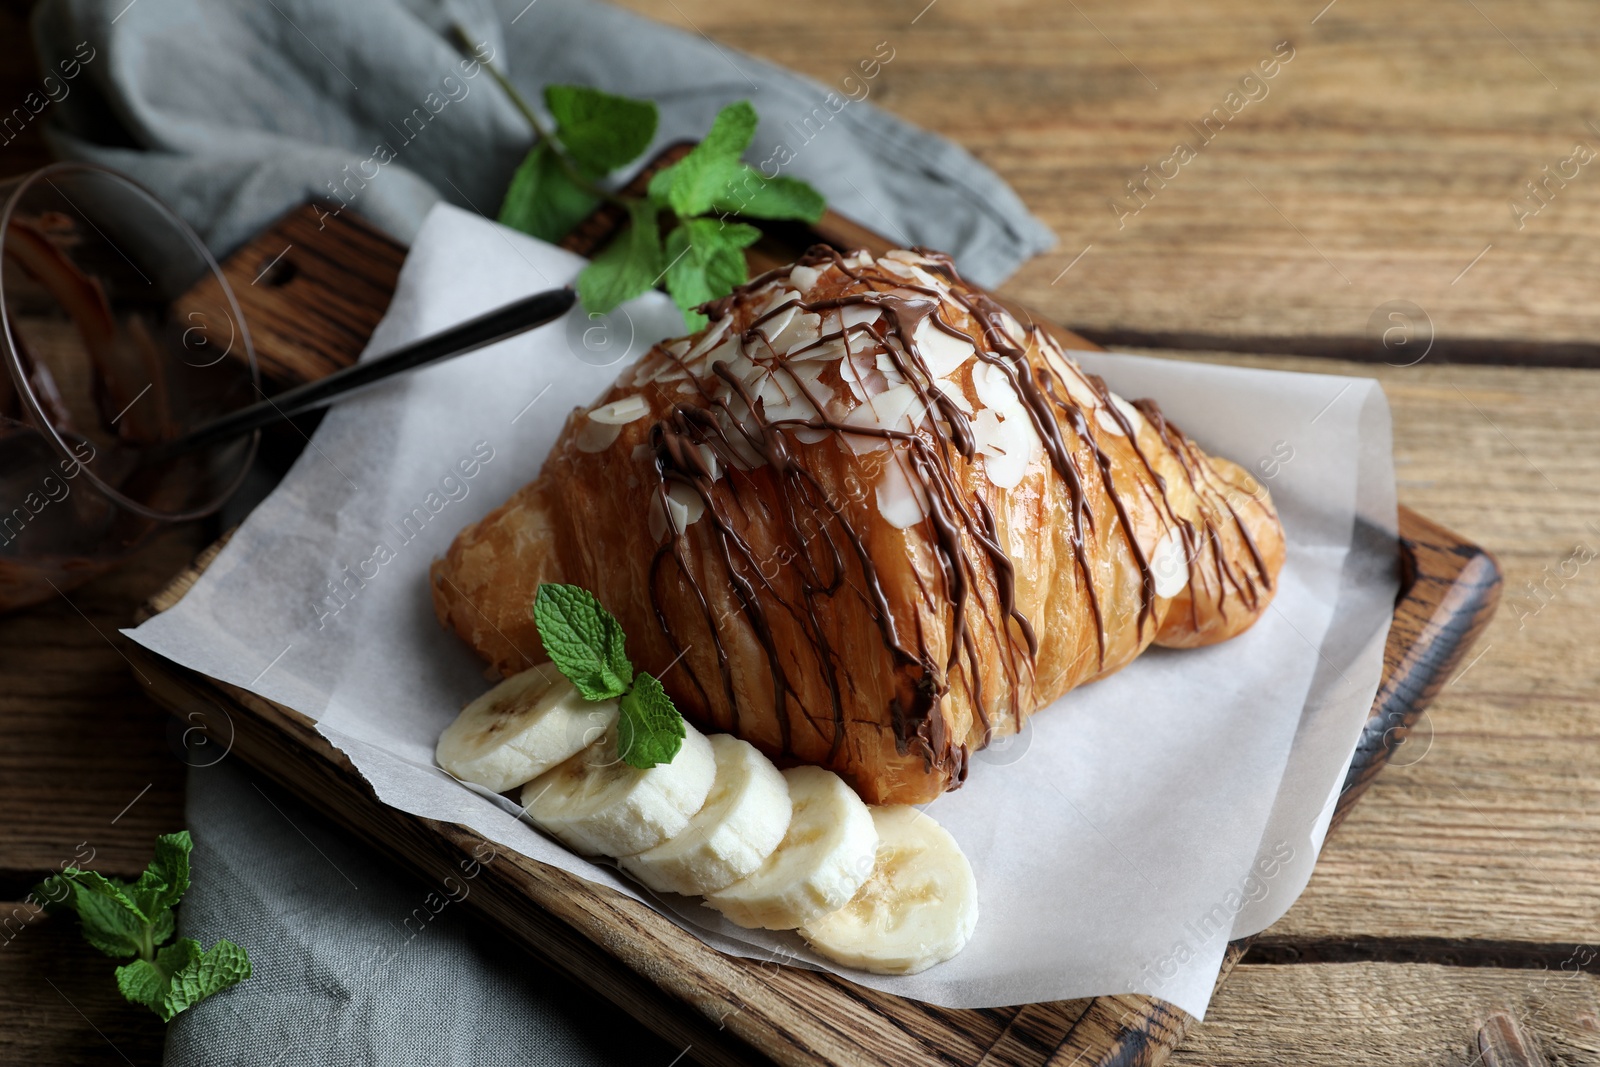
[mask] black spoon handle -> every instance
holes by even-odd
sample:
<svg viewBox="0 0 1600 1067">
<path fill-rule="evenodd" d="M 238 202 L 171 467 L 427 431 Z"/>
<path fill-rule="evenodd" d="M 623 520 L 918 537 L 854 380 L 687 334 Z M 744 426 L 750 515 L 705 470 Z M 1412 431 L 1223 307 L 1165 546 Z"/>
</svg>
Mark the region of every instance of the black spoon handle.
<svg viewBox="0 0 1600 1067">
<path fill-rule="evenodd" d="M 346 395 L 387 378 L 434 362 L 472 351 L 558 319 L 572 307 L 577 297 L 570 287 L 534 294 L 412 343 L 379 358 L 349 366 L 320 379 L 296 387 L 203 424 L 174 439 L 145 450 L 142 466 L 160 462 L 190 450 L 248 433 L 273 422 L 325 406 Z"/>
</svg>

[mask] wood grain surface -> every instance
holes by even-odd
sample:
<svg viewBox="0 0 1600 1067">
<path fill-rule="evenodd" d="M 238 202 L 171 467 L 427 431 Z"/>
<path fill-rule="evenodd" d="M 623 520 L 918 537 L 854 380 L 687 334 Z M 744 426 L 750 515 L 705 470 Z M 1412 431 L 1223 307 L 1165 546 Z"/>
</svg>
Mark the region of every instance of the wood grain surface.
<svg viewBox="0 0 1600 1067">
<path fill-rule="evenodd" d="M 1563 566 L 1577 548 L 1600 551 L 1600 375 L 1580 370 L 1434 366 L 1399 368 L 1216 353 L 1185 357 L 1255 366 L 1377 375 L 1393 407 L 1396 469 L 1401 500 L 1493 550 L 1506 576 L 1502 604 L 1468 661 L 1440 693 L 1407 752 L 1402 750 L 1325 849 L 1307 892 L 1270 933 L 1287 938 L 1343 938 L 1367 943 L 1368 958 L 1385 958 L 1391 942 L 1428 937 L 1470 944 L 1503 941 L 1595 944 L 1600 935 L 1600 688 L 1600 560 Z"/>
<path fill-rule="evenodd" d="M 1495 552 L 1507 576 L 1506 603 L 1473 654 L 1483 656 L 1444 689 L 1425 720 L 1432 739 L 1413 764 L 1386 770 L 1325 850 L 1308 890 L 1267 939 L 1367 955 L 1368 964 L 1241 965 L 1173 1063 L 1467 1063 L 1485 1016 L 1543 976 L 1393 962 L 1430 946 L 1460 964 L 1495 959 L 1507 943 L 1531 942 L 1543 961 L 1551 945 L 1597 940 L 1600 873 L 1600 599 L 1593 566 L 1558 584 L 1549 578 L 1577 544 L 1600 544 L 1600 379 L 1574 371 L 1435 365 L 1443 358 L 1593 362 L 1596 307 L 1591 288 L 1600 222 L 1590 165 L 1518 231 L 1508 203 L 1545 165 L 1558 166 L 1599 113 L 1590 9 L 1577 3 L 1493 0 L 1405 7 L 1362 0 L 1274 4 L 1014 0 L 853 5 L 827 0 L 790 9 L 717 0 L 625 1 L 651 15 L 832 81 L 882 39 L 897 49 L 871 100 L 956 139 L 1011 181 L 1062 241 L 1002 291 L 1101 338 L 1372 357 L 1379 343 L 1367 324 L 1379 303 L 1409 299 L 1425 310 L 1439 342 L 1418 367 L 1346 366 L 1311 359 L 1201 351 L 1187 358 L 1380 376 L 1394 408 L 1401 500 Z M 0 622 L 0 645 L 30 652 L 0 661 L 0 761 L 0 804 L 0 865 L 10 886 L 49 870 L 85 838 L 104 842 L 105 871 L 130 875 L 144 864 L 155 827 L 132 822 L 146 803 L 179 815 L 182 765 L 147 732 L 158 713 L 133 692 L 127 666 L 106 644 L 32 689 L 36 655 L 102 640 L 69 605 L 61 602 Z M 0 988 L 15 1011 L 0 1032 L 0 1062 L 156 1063 L 160 1037 L 145 1011 L 61 987 L 127 1055 L 112 1050 L 9 949 L 0 950 Z M 1297 56 L 1180 177 L 1120 229 L 1106 201 L 1171 151 L 1171 142 L 1284 38 Z M 0 2 L 0 104 L 13 105 L 36 83 L 24 22 L 29 0 Z M 111 641 L 143 596 L 114 575 L 72 594 Z M 0 175 L 19 173 L 48 160 L 37 124 L 0 149 Z M 1594 1027 L 1596 992 L 1577 982 L 1559 1027 Z M 154 787 L 116 824 L 109 818 L 148 781 Z M 101 805 L 99 783 L 110 779 L 129 795 Z M 93 722 L 95 731 L 64 728 L 60 709 Z M 1025 1018 L 1009 1031 L 1021 1045 L 1034 1039 Z M 1385 351 L 1390 363 L 1414 359 L 1415 347 Z M 1557 1045 L 1575 1065 L 1600 1057 Z M 1536 600 L 1526 581 L 1560 585 Z M 189 554 L 164 556 L 169 575 Z M 1154 78 L 1153 90 L 1120 53 Z"/>
<path fill-rule="evenodd" d="M 124 1002 L 111 976 L 112 962 L 85 942 L 73 924 L 50 920 L 24 905 L 0 902 L 0 919 L 8 921 L 7 932 L 15 935 L 0 950 L 0 989 L 5 989 L 6 1021 L 0 1029 L 0 1060 L 8 1064 L 34 1064 L 61 1067 L 97 1067 L 104 1064 L 149 1066 L 160 1062 L 166 1028 L 152 1012 Z"/>
<path fill-rule="evenodd" d="M 1554 966 L 1548 971 L 1471 969 L 1426 965 L 1363 963 L 1237 967 L 1205 1020 L 1168 1062 L 1171 1067 L 1346 1067 L 1354 1064 L 1399 1067 L 1583 1067 L 1600 1062 L 1600 978 Z M 1531 1055 L 1525 1060 L 1483 1054 L 1478 1036 L 1486 1028 L 1514 1033 Z"/>
<path fill-rule="evenodd" d="M 0 899 L 20 900 L 40 877 L 66 861 L 114 874 L 137 872 L 150 860 L 155 836 L 182 828 L 182 763 L 169 742 L 169 716 L 145 697 L 129 667 L 118 628 L 128 626 L 130 607 L 165 585 L 204 543 L 202 528 L 169 533 L 139 554 L 129 565 L 65 596 L 21 613 L 0 616 L 0 720 L 4 725 L 0 754 Z"/>
<path fill-rule="evenodd" d="M 953 0 L 753 6 L 738 0 L 623 0 L 638 12 L 797 69 L 833 87 L 882 41 L 895 53 L 873 84 L 870 101 L 960 143 L 999 172 L 1059 237 L 1058 247 L 1028 265 L 1001 291 L 1101 342 L 1342 355 L 1379 354 L 1388 316 L 1369 327 L 1375 309 L 1396 300 L 1421 308 L 1414 325 L 1437 336 L 1433 358 L 1598 362 L 1600 311 L 1591 297 L 1600 251 L 1600 166 L 1568 165 L 1577 176 L 1543 194 L 1550 201 L 1518 228 L 1511 203 L 1535 204 L 1524 184 L 1560 170 L 1579 141 L 1600 152 L 1600 70 L 1593 62 L 1597 28 L 1590 6 L 1571 0 L 1514 4 L 1503 0 L 1411 5 L 1365 0 L 1074 2 Z M 1161 168 L 1179 141 L 1200 148 L 1164 185 L 1133 198 L 1126 186 Z M 1243 102 L 1203 147 L 1193 128 L 1235 92 Z M 1258 76 L 1282 41 L 1294 52 L 1270 80 Z M 1239 85 L 1254 70 L 1261 87 Z"/>
</svg>

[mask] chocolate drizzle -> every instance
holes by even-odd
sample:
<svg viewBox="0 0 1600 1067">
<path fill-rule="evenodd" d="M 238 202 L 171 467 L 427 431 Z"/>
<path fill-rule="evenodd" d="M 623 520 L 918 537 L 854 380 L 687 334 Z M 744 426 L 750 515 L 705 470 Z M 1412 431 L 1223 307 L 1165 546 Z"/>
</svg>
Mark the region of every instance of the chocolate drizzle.
<svg viewBox="0 0 1600 1067">
<path fill-rule="evenodd" d="M 959 676 L 988 741 L 999 701 L 1009 701 L 1012 723 L 1031 710 L 1040 637 L 1017 604 L 1017 573 L 988 499 L 968 487 L 965 465 L 977 462 L 980 442 L 971 417 L 937 379 L 917 336 L 931 329 L 974 347 L 976 358 L 999 372 L 1014 391 L 1054 475 L 1066 490 L 1070 549 L 1095 629 L 1100 671 L 1107 666 L 1108 634 L 1092 567 L 1096 523 L 1082 462 L 1088 463 L 1114 508 L 1142 582 L 1137 632 L 1142 648 L 1157 600 L 1154 576 L 1106 453 L 1058 370 L 1028 354 L 1047 342 L 1032 329 L 1016 338 L 1016 321 L 994 300 L 965 286 L 946 257 L 918 249 L 920 278 L 854 265 L 834 250 L 818 246 L 796 264 L 822 273 L 834 267 L 853 283 L 841 294 L 812 300 L 792 292 L 748 321 L 736 338 L 743 354 L 767 350 L 758 361 L 804 397 L 810 413 L 772 415 L 727 358 L 696 374 L 683 348 L 662 350 L 687 376 L 695 403 L 680 402 L 648 432 L 655 501 L 672 526 L 651 560 L 648 577 L 652 611 L 673 653 L 685 652 L 669 621 L 666 597 L 673 567 L 712 635 L 722 695 L 738 733 L 739 705 L 724 628 L 705 583 L 724 581 L 749 632 L 764 651 L 783 755 L 793 755 L 796 729 L 815 731 L 836 761 L 846 742 L 848 680 L 830 640 L 830 620 L 845 601 L 858 603 L 876 627 L 893 676 L 888 716 L 896 747 L 959 784 L 968 770 L 965 738 L 951 737 L 938 706 Z M 945 655 L 937 657 L 921 611 L 897 619 L 872 554 L 845 502 L 830 492 L 809 459 L 821 447 L 855 452 L 855 469 L 866 485 L 895 463 L 923 513 L 919 528 L 938 579 L 932 588 L 913 567 L 928 619 L 948 618 Z M 890 425 L 848 420 L 795 368 L 814 348 L 843 347 L 839 373 L 859 358 L 884 359 L 916 397 L 909 418 Z M 1232 516 L 1256 563 L 1254 576 L 1234 572 L 1209 524 L 1203 535 L 1173 511 L 1161 478 L 1138 444 L 1138 432 L 1097 378 L 1088 383 L 1126 435 L 1146 471 L 1162 525 L 1179 531 L 1191 569 L 1209 538 L 1218 574 L 1255 606 L 1258 582 L 1271 579 L 1237 511 Z M 1139 408 L 1178 460 L 1194 492 L 1218 494 L 1204 456 L 1146 401 Z M 804 705 L 801 661 L 779 636 L 798 629 L 826 686 L 829 708 L 820 716 Z M 788 571 L 784 581 L 763 573 L 764 559 L 741 531 L 772 526 L 781 532 Z M 794 316 L 813 314 L 838 326 L 780 354 L 770 340 Z M 739 314 L 759 290 L 792 269 L 781 267 L 701 310 L 716 324 Z M 671 517 L 686 493 L 698 500 L 708 558 L 688 552 L 689 536 Z M 979 644 L 984 635 L 998 647 L 1006 686 L 986 693 Z M 978 324 L 983 343 L 945 317 L 947 300 Z M 846 310 L 865 306 L 881 313 L 867 325 L 848 326 Z M 686 660 L 692 684 L 707 708 L 713 704 L 707 684 Z"/>
<path fill-rule="evenodd" d="M 1169 451 L 1179 462 L 1189 485 L 1201 502 L 1205 530 L 1201 536 L 1187 520 L 1180 520 L 1191 578 L 1205 580 L 1205 575 L 1198 569 L 1201 555 L 1207 547 L 1213 559 L 1218 590 L 1217 605 L 1224 618 L 1227 608 L 1226 591 L 1231 585 L 1253 613 L 1258 607 L 1262 591 L 1272 591 L 1273 577 L 1248 527 L 1234 506 L 1226 487 L 1221 485 L 1208 458 L 1177 427 L 1168 420 L 1153 401 L 1143 398 L 1133 403 L 1150 422 Z M 1218 530 L 1208 517 L 1217 505 L 1225 510 L 1251 556 L 1254 574 L 1234 569 L 1230 564 Z M 1198 626 L 1196 598 L 1191 598 L 1191 617 Z"/>
</svg>

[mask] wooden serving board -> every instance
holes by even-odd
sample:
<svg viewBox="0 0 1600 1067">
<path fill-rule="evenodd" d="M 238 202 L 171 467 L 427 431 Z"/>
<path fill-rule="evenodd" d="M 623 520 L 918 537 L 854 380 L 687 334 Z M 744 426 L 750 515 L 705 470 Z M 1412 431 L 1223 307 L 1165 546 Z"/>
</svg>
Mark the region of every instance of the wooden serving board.
<svg viewBox="0 0 1600 1067">
<path fill-rule="evenodd" d="M 782 1063 L 799 1065 L 936 1064 L 995 1067 L 1128 1067 L 1161 1064 L 1194 1022 L 1186 1013 L 1153 997 L 1122 995 L 979 1010 L 945 1009 L 861 987 L 833 975 L 721 954 L 640 902 L 504 850 L 481 869 L 467 903 L 545 962 L 597 992 L 706 1064 Z M 224 263 L 252 331 L 265 378 L 283 387 L 353 363 L 388 302 L 405 250 L 350 214 L 332 215 L 308 205 L 279 222 Z M 246 761 L 427 878 L 440 880 L 470 866 L 483 840 L 466 827 L 412 816 L 381 804 L 347 758 L 321 737 L 305 715 L 129 646 L 150 695 Z M 1500 571 L 1489 553 L 1402 507 L 1398 555 L 1403 580 L 1385 653 L 1383 679 L 1332 821 L 1337 827 L 1457 665 L 1490 617 L 1499 598 Z M 814 241 L 881 251 L 892 245 L 880 236 L 829 212 L 815 227 L 776 225 L 749 251 L 753 271 L 789 261 Z M 617 230 L 618 215 L 602 208 L 563 243 L 577 252 L 592 254 Z M 174 606 L 222 547 L 218 541 L 146 607 L 153 614 Z M 1038 321 L 1070 349 L 1097 347 L 1014 306 L 1024 321 Z M 1229 945 L 1218 984 L 1249 947 L 1247 939 Z M 677 156 L 681 148 L 666 153 L 639 180 Z"/>
</svg>

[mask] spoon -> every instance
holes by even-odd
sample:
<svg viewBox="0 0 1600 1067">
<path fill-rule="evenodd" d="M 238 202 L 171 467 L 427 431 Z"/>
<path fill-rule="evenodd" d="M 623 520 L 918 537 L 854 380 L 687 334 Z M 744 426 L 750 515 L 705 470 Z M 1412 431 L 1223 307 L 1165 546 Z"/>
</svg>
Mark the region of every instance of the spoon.
<svg viewBox="0 0 1600 1067">
<path fill-rule="evenodd" d="M 277 421 L 330 405 L 337 400 L 394 375 L 475 350 L 554 321 L 571 309 L 577 296 L 569 287 L 534 294 L 413 342 L 383 356 L 358 363 L 206 422 L 178 437 L 143 450 L 139 466 L 155 465 L 197 448 L 242 435 Z"/>
</svg>

